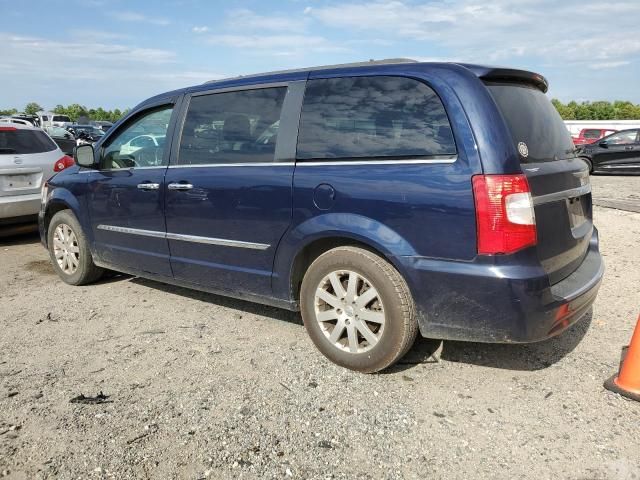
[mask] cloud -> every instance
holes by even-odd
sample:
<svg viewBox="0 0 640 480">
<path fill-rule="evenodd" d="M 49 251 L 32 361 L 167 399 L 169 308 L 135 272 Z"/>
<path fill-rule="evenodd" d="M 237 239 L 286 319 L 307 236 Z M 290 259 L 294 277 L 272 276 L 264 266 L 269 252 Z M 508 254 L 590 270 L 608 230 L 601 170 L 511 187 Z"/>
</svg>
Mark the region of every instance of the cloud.
<svg viewBox="0 0 640 480">
<path fill-rule="evenodd" d="M 285 34 L 294 32 L 299 33 L 306 32 L 308 20 L 295 15 L 281 15 L 277 14 L 269 15 L 259 15 L 248 9 L 237 9 L 229 12 L 225 24 L 228 29 L 238 31 L 261 32 L 266 30 Z"/>
<path fill-rule="evenodd" d="M 117 40 L 124 40 L 130 38 L 130 36 L 125 34 L 111 32 L 91 29 L 72 29 L 68 31 L 69 35 L 75 39 L 86 41 L 97 42 Z"/>
<path fill-rule="evenodd" d="M 632 62 L 626 61 L 614 61 L 612 62 L 608 62 L 594 63 L 590 65 L 589 66 L 590 69 L 598 70 L 603 69 L 608 69 L 617 68 L 623 66 L 628 65 Z"/>
<path fill-rule="evenodd" d="M 333 44 L 323 37 L 310 35 L 251 35 L 228 34 L 224 35 L 211 35 L 206 38 L 207 43 L 214 45 L 222 45 L 238 49 L 242 49 L 249 53 L 254 53 L 268 51 L 273 55 L 284 56 L 298 55 L 304 52 L 341 52 L 349 50 L 346 47 Z"/>
<path fill-rule="evenodd" d="M 33 99 L 50 108 L 58 103 L 80 103 L 95 104 L 96 98 L 106 107 L 113 107 L 113 98 L 117 98 L 117 107 L 133 106 L 141 100 L 160 92 L 196 84 L 226 76 L 219 72 L 191 69 L 181 64 L 173 51 L 161 49 L 145 48 L 134 45 L 75 39 L 67 40 L 52 40 L 44 37 L 24 36 L 0 31 L 0 43 L 5 49 L 0 59 L 0 69 L 3 73 L 3 85 L 11 95 L 6 95 L 2 102 L 10 102 L 17 107 Z"/>
<path fill-rule="evenodd" d="M 209 31 L 209 27 L 205 26 L 194 26 L 192 29 L 193 32 L 198 34 L 205 33 Z"/>
<path fill-rule="evenodd" d="M 421 44 L 431 48 L 445 49 L 455 57 L 472 58 L 480 62 L 511 62 L 515 59 L 535 58 L 549 64 L 563 65 L 570 61 L 575 64 L 588 65 L 594 58 L 611 64 L 627 61 L 629 57 L 640 55 L 640 42 L 637 38 L 637 19 L 640 14 L 640 2 L 623 2 L 616 4 L 586 4 L 581 0 L 568 0 L 561 2 L 550 0 L 495 0 L 491 2 L 476 0 L 438 0 L 430 2 L 411 2 L 403 0 L 377 0 L 372 2 L 354 1 L 325 6 L 315 6 L 307 11 L 307 17 L 313 18 L 328 29 L 350 29 L 363 37 L 395 39 L 399 43 L 405 43 L 409 40 L 420 43 L 411 45 L 413 50 Z M 603 15 L 610 16 L 615 11 L 615 29 L 609 21 L 603 22 Z M 584 26 L 589 28 L 567 28 Z"/>
<path fill-rule="evenodd" d="M 117 20 L 124 22 L 140 23 L 144 23 L 159 26 L 166 26 L 171 23 L 168 19 L 148 16 L 137 12 L 129 11 L 114 11 L 107 14 Z"/>
<path fill-rule="evenodd" d="M 312 53 L 346 52 L 351 50 L 348 41 L 339 43 L 330 41 L 322 35 L 311 33 L 309 26 L 314 19 L 304 18 L 304 14 L 300 11 L 287 15 L 275 13 L 267 15 L 258 14 L 248 9 L 234 9 L 227 14 L 220 33 L 206 36 L 206 43 L 217 46 L 222 45 L 239 50 L 247 54 L 255 54 L 259 52 L 261 56 L 269 55 L 279 57 L 302 57 Z"/>
</svg>

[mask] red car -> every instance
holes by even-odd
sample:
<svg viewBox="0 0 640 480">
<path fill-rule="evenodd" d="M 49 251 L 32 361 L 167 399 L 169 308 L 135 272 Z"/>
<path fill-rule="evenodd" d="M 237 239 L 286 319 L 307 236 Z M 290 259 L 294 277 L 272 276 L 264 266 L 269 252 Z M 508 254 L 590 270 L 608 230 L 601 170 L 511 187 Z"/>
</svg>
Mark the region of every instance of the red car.
<svg viewBox="0 0 640 480">
<path fill-rule="evenodd" d="M 616 132 L 618 130 L 608 129 L 586 128 L 581 130 L 577 137 L 572 137 L 575 146 L 584 145 L 593 143 L 602 138 Z"/>
</svg>

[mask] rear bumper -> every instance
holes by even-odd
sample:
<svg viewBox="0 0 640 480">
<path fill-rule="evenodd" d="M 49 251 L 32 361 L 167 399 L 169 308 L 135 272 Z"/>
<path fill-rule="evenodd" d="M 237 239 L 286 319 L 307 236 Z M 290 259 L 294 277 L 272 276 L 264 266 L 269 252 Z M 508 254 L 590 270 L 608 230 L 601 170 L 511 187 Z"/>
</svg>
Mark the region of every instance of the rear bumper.
<svg viewBox="0 0 640 480">
<path fill-rule="evenodd" d="M 0 219 L 6 219 L 31 216 L 37 215 L 40 209 L 41 197 L 39 193 L 34 194 L 9 196 L 0 197 Z"/>
<path fill-rule="evenodd" d="M 599 251 L 597 231 L 595 227 L 587 252 L 581 264 L 570 276 L 551 286 L 548 277 L 538 262 L 531 261 L 531 255 L 523 254 L 518 258 L 480 258 L 473 262 L 454 262 L 428 259 L 421 257 L 395 257 L 404 270 L 417 307 L 419 327 L 422 335 L 426 337 L 457 340 L 498 343 L 526 343 L 544 340 L 560 333 L 577 321 L 587 312 L 595 300 L 604 272 L 604 265 Z"/>
</svg>

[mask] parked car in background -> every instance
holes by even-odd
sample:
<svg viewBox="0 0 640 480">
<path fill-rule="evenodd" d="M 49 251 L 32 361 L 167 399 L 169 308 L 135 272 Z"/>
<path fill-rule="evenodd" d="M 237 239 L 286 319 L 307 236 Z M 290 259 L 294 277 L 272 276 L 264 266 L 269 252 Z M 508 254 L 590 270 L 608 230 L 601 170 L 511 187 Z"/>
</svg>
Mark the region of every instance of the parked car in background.
<svg viewBox="0 0 640 480">
<path fill-rule="evenodd" d="M 93 121 L 92 124 L 103 131 L 103 132 L 107 132 L 113 125 L 113 123 L 112 122 L 104 121 Z"/>
<path fill-rule="evenodd" d="M 37 117 L 39 121 L 39 125 L 44 128 L 45 127 L 50 127 L 54 126 L 61 127 L 67 127 L 73 123 L 71 119 L 66 115 L 58 114 L 51 112 L 42 112 L 38 112 Z"/>
<path fill-rule="evenodd" d="M 39 121 L 38 117 L 31 115 L 21 114 L 17 114 L 7 117 L 3 117 L 0 122 L 7 123 L 18 123 L 33 126 L 39 126 Z"/>
<path fill-rule="evenodd" d="M 21 224 L 35 221 L 40 207 L 41 191 L 42 186 L 53 174 L 73 165 L 73 159 L 63 153 L 53 140 L 41 128 L 20 124 L 9 124 L 1 123 L 0 128 L 0 226 Z"/>
<path fill-rule="evenodd" d="M 93 125 L 87 125 L 89 124 L 82 125 L 76 124 L 72 124 L 66 129 L 70 132 L 75 136 L 78 145 L 87 143 L 92 144 L 96 142 L 104 136 L 105 132 Z"/>
<path fill-rule="evenodd" d="M 597 173 L 616 173 L 620 174 L 629 173 L 640 173 L 640 129 L 631 129 L 617 132 L 601 139 L 597 142 L 580 147 L 577 154 L 586 161 L 589 166 L 590 172 Z"/>
<path fill-rule="evenodd" d="M 0 118 L 0 123 L 9 123 L 26 125 L 30 126 L 34 126 L 31 122 L 27 120 L 9 117 L 2 117 L 4 118 Z"/>
<path fill-rule="evenodd" d="M 143 148 L 152 148 L 163 147 L 166 137 L 163 135 L 140 135 L 135 137 L 129 141 L 123 144 L 120 150 L 120 154 L 123 155 L 131 154 Z"/>
<path fill-rule="evenodd" d="M 158 95 L 137 106 L 96 144 L 76 147 L 76 166 L 50 180 L 39 215 L 40 235 L 61 280 L 77 286 L 97 280 L 107 268 L 161 281 L 300 311 L 308 333 L 319 350 L 335 363 L 357 371 L 374 372 L 392 365 L 409 350 L 418 332 L 430 338 L 510 343 L 539 341 L 561 333 L 588 312 L 595 299 L 603 273 L 597 231 L 592 222 L 591 188 L 586 164 L 577 157 L 569 133 L 547 96 L 547 79 L 533 72 L 473 65 L 392 60 L 248 76 L 212 82 Z M 170 139 L 123 153 L 123 147 L 140 134 Z"/>
<path fill-rule="evenodd" d="M 69 155 L 73 155 L 73 151 L 76 145 L 76 140 L 72 133 L 65 129 L 61 127 L 45 127 L 44 129 L 65 154 Z"/>
<path fill-rule="evenodd" d="M 602 138 L 606 136 L 616 132 L 618 130 L 609 129 L 585 128 L 580 131 L 578 135 L 572 138 L 574 145 L 578 146 L 593 143 Z"/>
</svg>

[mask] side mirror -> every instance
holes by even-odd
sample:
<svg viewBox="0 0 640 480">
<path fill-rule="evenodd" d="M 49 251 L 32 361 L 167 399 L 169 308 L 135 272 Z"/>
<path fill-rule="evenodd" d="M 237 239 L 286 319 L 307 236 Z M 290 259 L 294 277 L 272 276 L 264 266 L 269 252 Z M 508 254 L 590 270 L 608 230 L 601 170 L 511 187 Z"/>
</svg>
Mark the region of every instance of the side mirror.
<svg viewBox="0 0 640 480">
<path fill-rule="evenodd" d="M 74 160 L 76 164 L 82 167 L 87 168 L 95 168 L 96 165 L 93 146 L 85 144 L 75 147 L 74 152 Z"/>
<path fill-rule="evenodd" d="M 608 144 L 607 141 L 600 141 L 599 144 L 600 147 L 604 148 L 608 148 Z"/>
</svg>

